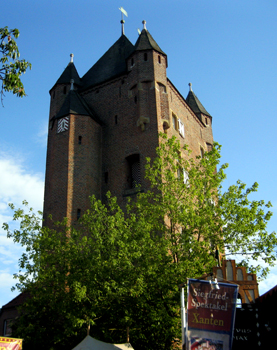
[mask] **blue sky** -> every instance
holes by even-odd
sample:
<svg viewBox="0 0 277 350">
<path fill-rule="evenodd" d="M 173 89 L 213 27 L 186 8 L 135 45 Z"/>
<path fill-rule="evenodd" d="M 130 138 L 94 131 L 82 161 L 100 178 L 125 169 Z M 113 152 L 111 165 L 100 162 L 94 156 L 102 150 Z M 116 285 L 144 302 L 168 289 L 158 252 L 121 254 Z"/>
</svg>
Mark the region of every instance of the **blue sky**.
<svg viewBox="0 0 277 350">
<path fill-rule="evenodd" d="M 269 232 L 277 229 L 277 192 L 275 176 L 277 168 L 274 158 L 277 153 L 276 135 L 277 123 L 277 83 L 276 65 L 277 59 L 276 38 L 277 26 L 276 15 L 277 5 L 276 0 L 208 0 L 157 0 L 126 1 L 103 0 L 95 2 L 82 0 L 37 1 L 15 0 L 11 3 L 5 0 L 1 5 L 1 27 L 17 28 L 21 31 L 18 43 L 22 57 L 32 63 L 32 70 L 22 77 L 28 96 L 22 100 L 8 93 L 4 100 L 4 108 L 0 107 L 1 126 L 0 133 L 0 222 L 10 222 L 11 214 L 6 203 L 12 202 L 19 206 L 25 198 L 35 209 L 42 209 L 49 106 L 49 91 L 70 61 L 70 53 L 74 53 L 74 63 L 81 77 L 121 35 L 120 21 L 121 14 L 118 8 L 122 6 L 128 13 L 125 25 L 125 34 L 133 44 L 138 38 L 137 28 L 142 29 L 142 19 L 147 21 L 147 28 L 162 49 L 168 56 L 168 77 L 185 98 L 188 92 L 188 83 L 192 82 L 192 88 L 209 113 L 213 116 L 213 127 L 214 139 L 222 145 L 222 162 L 228 162 L 226 188 L 240 179 L 250 187 L 256 180 L 259 184 L 259 191 L 253 198 L 272 202 L 274 215 L 268 227 Z M 5 238 L 5 233 L 0 228 L 0 273 L 1 283 L 0 306 L 5 304 L 18 294 L 9 291 L 14 282 L 11 275 L 18 271 L 17 264 L 21 249 Z M 277 284 L 277 267 L 274 267 L 266 281 L 260 282 L 260 295 Z"/>
</svg>

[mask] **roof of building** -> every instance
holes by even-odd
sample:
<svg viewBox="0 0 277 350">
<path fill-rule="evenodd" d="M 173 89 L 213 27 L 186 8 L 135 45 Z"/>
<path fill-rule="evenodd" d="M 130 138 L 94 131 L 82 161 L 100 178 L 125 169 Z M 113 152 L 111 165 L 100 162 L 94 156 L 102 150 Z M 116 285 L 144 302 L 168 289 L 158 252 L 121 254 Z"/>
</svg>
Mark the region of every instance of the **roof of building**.
<svg viewBox="0 0 277 350">
<path fill-rule="evenodd" d="M 261 303 L 267 300 L 269 300 L 275 298 L 275 300 L 277 300 L 277 284 L 276 286 L 272 288 L 268 291 L 256 299 L 255 302 L 257 302 Z M 274 302 L 276 303 L 276 301 Z"/>
<path fill-rule="evenodd" d="M 154 50 L 161 53 L 161 54 L 166 55 L 161 49 L 159 46 L 148 31 L 147 29 L 143 29 L 135 45 L 135 51 L 150 50 Z"/>
<path fill-rule="evenodd" d="M 195 94 L 192 90 L 190 90 L 187 96 L 186 101 L 189 106 L 193 111 L 196 115 L 200 113 L 211 117 L 211 116 L 206 110 L 199 100 Z"/>
<path fill-rule="evenodd" d="M 133 51 L 134 47 L 133 45 L 125 35 L 121 35 L 121 36 L 110 48 L 90 69 L 82 78 L 82 90 L 86 89 L 106 81 L 122 74 L 127 70 L 126 64 L 126 60 Z"/>
<path fill-rule="evenodd" d="M 88 106 L 84 99 L 79 95 L 77 91 L 73 90 L 70 90 L 60 110 L 57 114 L 54 119 L 58 119 L 70 114 L 81 115 L 90 116 L 99 123 L 98 117 L 97 119 L 95 116 Z"/>
<path fill-rule="evenodd" d="M 20 305 L 29 297 L 29 293 L 27 292 L 23 292 L 21 293 L 9 302 L 6 304 L 2 306 L 2 310 L 8 308 L 16 307 Z"/>
<path fill-rule="evenodd" d="M 69 63 L 57 81 L 54 86 L 57 84 L 66 84 L 70 83 L 73 78 L 75 84 L 80 86 L 81 84 L 81 80 L 75 66 L 73 62 L 69 62 Z"/>
</svg>

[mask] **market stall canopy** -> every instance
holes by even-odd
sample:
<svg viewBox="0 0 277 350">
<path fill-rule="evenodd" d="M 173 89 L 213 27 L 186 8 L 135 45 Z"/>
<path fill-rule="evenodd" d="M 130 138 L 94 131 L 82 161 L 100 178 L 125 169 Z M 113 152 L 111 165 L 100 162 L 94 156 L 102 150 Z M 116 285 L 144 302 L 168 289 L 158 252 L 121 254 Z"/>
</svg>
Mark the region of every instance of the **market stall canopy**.
<svg viewBox="0 0 277 350">
<path fill-rule="evenodd" d="M 118 349 L 125 350 L 134 350 L 130 343 L 122 344 L 112 344 L 103 342 L 95 339 L 88 335 L 83 339 L 84 340 L 71 350 L 120 350 Z"/>
</svg>

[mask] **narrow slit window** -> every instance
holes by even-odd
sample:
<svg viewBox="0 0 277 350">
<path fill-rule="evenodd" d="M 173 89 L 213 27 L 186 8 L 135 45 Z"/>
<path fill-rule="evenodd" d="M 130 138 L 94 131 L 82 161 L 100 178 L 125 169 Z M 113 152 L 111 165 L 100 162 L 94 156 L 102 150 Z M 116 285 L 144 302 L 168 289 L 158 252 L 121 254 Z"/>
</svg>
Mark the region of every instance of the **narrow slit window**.
<svg viewBox="0 0 277 350">
<path fill-rule="evenodd" d="M 147 53 L 144 53 L 144 61 L 147 61 L 148 57 Z"/>
<path fill-rule="evenodd" d="M 130 189 L 135 188 L 139 185 L 141 184 L 141 180 L 140 161 L 140 155 L 138 154 L 134 154 L 130 156 L 126 158 L 126 159 L 128 163 L 128 177 L 127 175 L 128 186 Z"/>
<path fill-rule="evenodd" d="M 117 126 L 118 122 L 118 117 L 119 116 L 115 115 L 115 123 Z"/>
<path fill-rule="evenodd" d="M 105 172 L 104 177 L 105 182 L 107 185 L 108 181 L 108 174 L 109 176 L 108 172 Z"/>
<path fill-rule="evenodd" d="M 82 136 L 79 136 L 78 139 L 78 144 L 81 145 L 82 143 Z"/>
<path fill-rule="evenodd" d="M 172 114 L 172 124 L 174 129 L 178 131 L 178 123 L 176 115 L 173 113 Z"/>
<path fill-rule="evenodd" d="M 77 220 L 79 220 L 81 216 L 81 209 L 77 209 Z"/>
<path fill-rule="evenodd" d="M 201 158 L 204 158 L 204 152 L 205 154 L 203 147 L 200 146 L 200 152 Z"/>
<path fill-rule="evenodd" d="M 68 87 L 64 86 L 63 91 L 64 94 L 66 94 L 67 90 L 67 88 Z"/>
<path fill-rule="evenodd" d="M 161 58 L 159 54 L 158 56 L 158 62 L 160 65 L 161 62 Z"/>
</svg>

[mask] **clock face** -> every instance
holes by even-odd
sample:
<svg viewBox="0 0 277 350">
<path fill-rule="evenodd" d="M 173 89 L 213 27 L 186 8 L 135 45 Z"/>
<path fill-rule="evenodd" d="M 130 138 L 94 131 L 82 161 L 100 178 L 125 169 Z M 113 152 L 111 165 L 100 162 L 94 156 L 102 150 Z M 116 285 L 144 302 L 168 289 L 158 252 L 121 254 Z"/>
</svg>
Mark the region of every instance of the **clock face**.
<svg viewBox="0 0 277 350">
<path fill-rule="evenodd" d="M 57 133 L 58 133 L 68 130 L 69 124 L 69 117 L 64 117 L 66 118 L 62 118 L 58 120 L 57 129 Z"/>
</svg>

